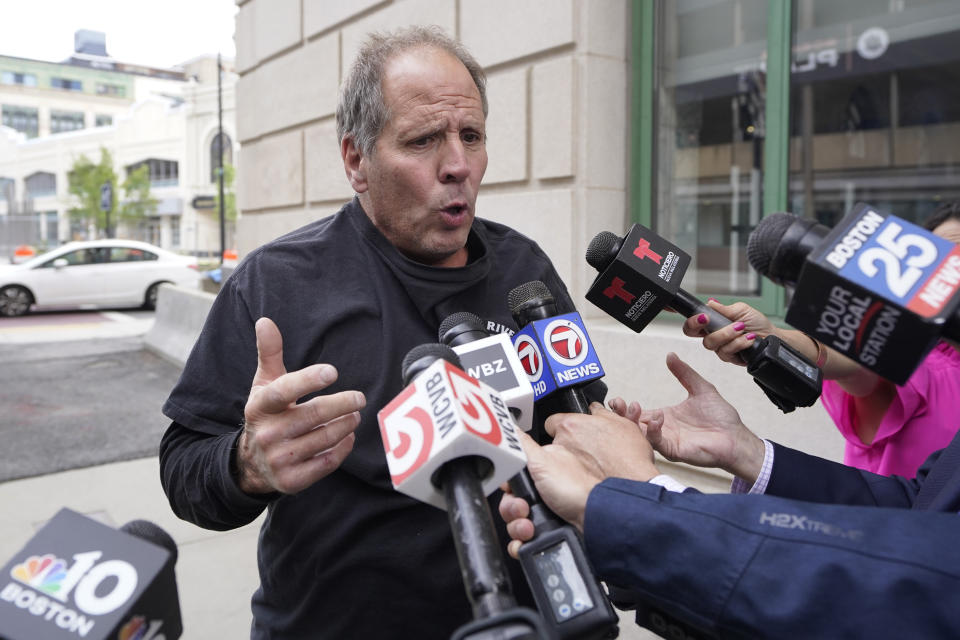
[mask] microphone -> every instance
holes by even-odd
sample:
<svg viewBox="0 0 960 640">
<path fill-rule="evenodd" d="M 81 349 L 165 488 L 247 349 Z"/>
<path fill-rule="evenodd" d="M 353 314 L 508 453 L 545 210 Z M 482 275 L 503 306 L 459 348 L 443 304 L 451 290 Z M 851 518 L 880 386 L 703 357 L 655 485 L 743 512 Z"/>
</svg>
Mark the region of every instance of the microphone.
<svg viewBox="0 0 960 640">
<path fill-rule="evenodd" d="M 664 308 L 668 306 L 687 317 L 704 313 L 708 319 L 706 329 L 711 332 L 731 324 L 729 320 L 679 286 L 691 258 L 678 247 L 640 224 L 634 224 L 623 239 L 610 231 L 601 232 L 594 237 L 587 249 L 585 260 L 599 272 L 586 296 L 589 301 L 634 331 L 639 332 Z M 811 406 L 820 395 L 823 372 L 801 354 L 774 335 L 757 340 L 739 354 L 747 366 L 747 370 L 771 401 L 786 414 L 799 406 Z"/>
<path fill-rule="evenodd" d="M 517 605 L 486 497 L 526 466 L 526 460 L 507 406 L 491 387 L 467 375 L 460 367 L 459 359 L 450 347 L 439 344 L 422 344 L 408 352 L 402 363 L 403 390 L 377 414 L 389 471 L 395 489 L 416 499 L 447 511 L 467 596 L 471 604 L 475 621 L 458 630 L 454 637 L 479 637 L 493 629 L 502 630 L 505 638 L 536 637 L 528 634 L 540 631 L 541 620 L 532 612 Z"/>
<path fill-rule="evenodd" d="M 548 396 L 560 406 L 557 412 L 590 413 L 589 404 L 582 390 L 585 383 L 601 378 L 604 373 L 578 311 L 559 315 L 554 297 L 543 281 L 531 281 L 514 288 L 508 293 L 508 304 L 512 314 L 520 329 L 514 336 L 513 342 L 521 363 L 533 387 L 535 401 L 539 402 Z"/>
<path fill-rule="evenodd" d="M 778 284 L 794 288 L 785 321 L 874 372 L 898 384 L 904 384 L 941 337 L 960 340 L 960 246 L 907 221 L 859 202 L 832 229 L 788 213 L 777 213 L 762 219 L 748 239 L 747 258 L 755 270 Z"/>
<path fill-rule="evenodd" d="M 163 529 L 145 520 L 134 520 L 117 530 L 64 507 L 37 532 L 2 570 L 7 582 L 0 590 L 0 628 L 6 640 L 57 640 L 80 637 L 89 640 L 135 638 L 146 640 L 176 640 L 183 632 L 174 568 L 177 557 L 176 543 Z"/>
<path fill-rule="evenodd" d="M 449 315 L 441 324 L 439 330 L 440 342 L 453 348 L 459 357 L 464 369 L 469 375 L 490 385 L 506 403 L 516 424 L 525 431 L 530 431 L 533 423 L 533 389 L 517 355 L 509 336 L 499 333 L 491 335 L 481 317 L 469 312 L 459 312 Z"/>
<path fill-rule="evenodd" d="M 557 639 L 617 637 L 618 619 L 588 561 L 579 535 L 574 528 L 554 514 L 542 501 L 525 467 L 509 481 L 512 492 L 527 501 L 535 528 L 535 537 L 524 543 L 519 552 L 520 563 L 540 610 L 552 614 L 544 616 L 544 623 Z M 441 324 L 439 331 L 440 339 L 460 354 L 469 373 L 475 377 L 485 372 L 482 364 L 503 359 L 510 364 L 503 367 L 512 374 L 489 375 L 482 379 L 498 382 L 505 388 L 497 391 L 521 397 L 527 420 L 532 416 L 533 390 L 510 340 L 505 334 L 489 335 L 481 318 L 468 311 L 449 315 Z M 480 365 L 470 368 L 465 359 L 473 354 Z"/>
</svg>

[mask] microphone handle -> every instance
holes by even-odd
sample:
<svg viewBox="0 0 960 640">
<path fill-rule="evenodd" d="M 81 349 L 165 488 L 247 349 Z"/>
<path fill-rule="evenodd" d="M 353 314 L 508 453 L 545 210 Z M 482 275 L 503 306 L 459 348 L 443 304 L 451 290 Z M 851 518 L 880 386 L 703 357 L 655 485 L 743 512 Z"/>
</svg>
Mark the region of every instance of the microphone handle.
<svg viewBox="0 0 960 640">
<path fill-rule="evenodd" d="M 500 544 L 486 497 L 482 489 L 475 460 L 465 457 L 452 460 L 443 465 L 439 472 L 439 481 L 446 500 L 448 517 L 454 540 L 464 584 L 476 618 L 486 618 L 503 613 L 518 606 L 512 594 L 512 587 L 500 548 Z"/>
<path fill-rule="evenodd" d="M 956 342 L 960 342 L 960 306 L 946 320 L 943 327 L 942 337 L 950 339 Z"/>
<path fill-rule="evenodd" d="M 565 411 L 569 413 L 575 413 L 590 414 L 589 403 L 582 389 L 579 386 L 558 390 L 557 394 L 563 405 Z"/>
<path fill-rule="evenodd" d="M 708 332 L 712 332 L 732 324 L 730 320 L 682 288 L 678 289 L 670 305 L 674 310 L 686 317 L 702 314 L 706 315 L 708 319 L 706 328 Z M 748 363 L 763 350 L 763 345 L 758 341 L 738 353 L 743 360 Z"/>
</svg>

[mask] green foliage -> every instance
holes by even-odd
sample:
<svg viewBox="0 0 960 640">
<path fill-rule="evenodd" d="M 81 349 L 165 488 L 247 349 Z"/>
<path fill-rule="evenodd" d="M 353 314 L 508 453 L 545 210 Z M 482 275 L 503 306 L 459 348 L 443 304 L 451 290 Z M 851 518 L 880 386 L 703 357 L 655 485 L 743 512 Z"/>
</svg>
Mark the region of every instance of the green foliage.
<svg viewBox="0 0 960 640">
<path fill-rule="evenodd" d="M 113 185 L 110 219 L 113 230 L 119 222 L 135 223 L 156 212 L 158 200 L 150 195 L 149 167 L 143 166 L 129 173 L 122 184 L 124 195 L 123 199 L 119 199 L 118 177 L 113 167 L 112 154 L 105 148 L 101 147 L 100 163 L 95 164 L 84 155 L 75 160 L 71 169 L 68 173 L 69 185 L 69 192 L 77 198 L 79 204 L 68 211 L 72 219 L 81 221 L 85 224 L 92 222 L 97 230 L 106 230 L 107 214 L 100 208 L 100 188 L 106 181 Z"/>
<path fill-rule="evenodd" d="M 223 165 L 224 189 L 224 209 L 226 221 L 236 221 L 236 200 L 233 185 L 235 177 L 235 169 L 232 164 L 226 163 Z M 214 196 L 214 214 L 219 217 L 220 204 L 219 189 L 217 185 L 217 191 Z"/>
</svg>

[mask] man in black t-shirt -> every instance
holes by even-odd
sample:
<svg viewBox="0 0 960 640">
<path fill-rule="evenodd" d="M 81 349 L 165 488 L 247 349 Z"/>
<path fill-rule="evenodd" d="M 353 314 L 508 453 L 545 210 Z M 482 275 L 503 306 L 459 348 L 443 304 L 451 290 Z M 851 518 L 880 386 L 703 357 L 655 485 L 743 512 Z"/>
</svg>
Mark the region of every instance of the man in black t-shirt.
<svg viewBox="0 0 960 640">
<path fill-rule="evenodd" d="M 162 409 L 173 422 L 160 443 L 161 481 L 176 514 L 209 529 L 225 530 L 247 524 L 268 509 L 257 552 L 261 583 L 253 599 L 253 638 L 445 638 L 471 618 L 446 514 L 392 490 L 375 414 L 401 390 L 401 361 L 412 346 L 437 340 L 438 325 L 450 314 L 470 310 L 499 330 L 517 329 L 507 307 L 507 293 L 520 284 L 541 279 L 554 294 L 560 313 L 573 310 L 573 303 L 549 260 L 535 243 L 505 226 L 475 218 L 476 195 L 486 167 L 485 126 L 487 107 L 482 69 L 461 46 L 434 29 L 414 28 L 368 40 L 344 82 L 336 116 L 345 172 L 357 196 L 333 216 L 314 222 L 254 250 L 223 285 L 178 383 Z M 530 601 L 519 565 L 510 561 L 514 591 L 522 604 Z"/>
</svg>

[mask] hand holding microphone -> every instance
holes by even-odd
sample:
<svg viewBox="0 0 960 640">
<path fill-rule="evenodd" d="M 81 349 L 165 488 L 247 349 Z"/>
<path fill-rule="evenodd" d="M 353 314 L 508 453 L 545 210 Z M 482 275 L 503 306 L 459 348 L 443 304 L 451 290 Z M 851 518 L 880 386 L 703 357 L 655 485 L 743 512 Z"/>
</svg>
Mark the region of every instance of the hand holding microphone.
<svg viewBox="0 0 960 640">
<path fill-rule="evenodd" d="M 447 511 L 467 596 L 473 608 L 475 621 L 458 629 L 453 638 L 495 637 L 530 639 L 543 636 L 542 623 L 533 612 L 517 606 L 486 497 L 525 466 L 526 460 L 507 406 L 492 388 L 468 376 L 460 367 L 457 355 L 447 345 L 425 344 L 414 348 L 405 357 L 402 366 L 404 390 L 377 414 L 392 483 L 398 491 Z"/>
<path fill-rule="evenodd" d="M 911 223 L 860 202 L 831 229 L 807 219 L 784 212 L 765 217 L 748 238 L 747 255 L 751 266 L 774 282 L 794 289 L 785 321 L 861 365 L 898 384 L 904 384 L 941 337 L 960 340 L 960 246 Z"/>
<path fill-rule="evenodd" d="M 511 491 L 528 506 L 526 513 L 538 533 L 529 537 L 530 543 L 518 557 L 551 636 L 559 639 L 615 637 L 618 633 L 617 618 L 585 555 L 581 538 L 542 503 L 528 472 L 524 469 L 509 480 Z M 504 396 L 513 414 L 526 422 L 525 431 L 530 429 L 534 391 L 526 373 L 508 337 L 503 334 L 490 337 L 481 318 L 468 311 L 449 315 L 440 326 L 439 337 L 460 355 L 471 374 L 489 383 Z"/>
<path fill-rule="evenodd" d="M 728 319 L 681 288 L 679 284 L 691 258 L 676 246 L 639 224 L 635 224 L 623 239 L 610 232 L 601 232 L 591 241 L 586 254 L 587 262 L 599 272 L 587 295 L 587 299 L 613 317 L 638 333 L 664 308 L 669 306 L 686 317 L 704 317 L 707 321 L 703 328 L 711 333 L 731 324 Z M 822 379 L 821 371 L 802 355 L 772 334 L 751 343 L 740 355 L 747 364 L 747 370 L 768 397 L 784 412 L 792 411 L 796 406 L 811 406 L 819 396 Z"/>
<path fill-rule="evenodd" d="M 762 338 L 776 333 L 776 328 L 765 315 L 743 302 L 736 302 L 730 305 L 724 305 L 713 299 L 707 301 L 706 305 L 728 319 L 729 324 L 712 332 L 707 328 L 708 320 L 705 315 L 699 314 L 687 318 L 683 325 L 683 331 L 686 336 L 703 338 L 703 346 L 707 349 L 715 352 L 722 361 L 741 366 L 748 366 L 740 353 L 749 348 L 758 337 Z"/>
<path fill-rule="evenodd" d="M 607 477 L 619 477 L 641 481 L 646 481 L 659 474 L 653 462 L 653 451 L 636 424 L 605 409 L 598 403 L 592 403 L 591 414 L 566 413 L 553 415 L 546 421 L 546 428 L 554 439 L 550 445 L 541 446 L 528 437 L 521 438 L 528 460 L 528 469 L 547 505 L 556 513 L 582 531 L 584 511 L 589 494 L 593 487 Z M 512 494 L 505 494 L 499 509 L 513 540 L 508 548 L 512 557 L 520 557 L 525 550 L 518 542 L 529 543 L 540 529 L 530 512 L 527 502 Z"/>
</svg>

